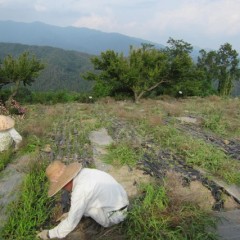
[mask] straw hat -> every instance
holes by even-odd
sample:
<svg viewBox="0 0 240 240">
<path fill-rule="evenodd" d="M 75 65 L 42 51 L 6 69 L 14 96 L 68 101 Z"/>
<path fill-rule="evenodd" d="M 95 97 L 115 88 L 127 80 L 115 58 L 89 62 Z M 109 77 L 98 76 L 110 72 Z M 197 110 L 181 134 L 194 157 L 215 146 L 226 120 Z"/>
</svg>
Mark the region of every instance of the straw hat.
<svg viewBox="0 0 240 240">
<path fill-rule="evenodd" d="M 48 166 L 46 170 L 46 174 L 50 182 L 50 184 L 48 192 L 48 197 L 50 197 L 54 195 L 60 190 L 69 182 L 76 176 L 81 169 L 83 165 L 77 162 L 66 165 L 60 161 L 54 161 Z"/>
<path fill-rule="evenodd" d="M 13 119 L 7 116 L 1 115 L 0 116 L 0 131 L 9 130 L 7 129 L 13 128 L 15 123 Z"/>
</svg>

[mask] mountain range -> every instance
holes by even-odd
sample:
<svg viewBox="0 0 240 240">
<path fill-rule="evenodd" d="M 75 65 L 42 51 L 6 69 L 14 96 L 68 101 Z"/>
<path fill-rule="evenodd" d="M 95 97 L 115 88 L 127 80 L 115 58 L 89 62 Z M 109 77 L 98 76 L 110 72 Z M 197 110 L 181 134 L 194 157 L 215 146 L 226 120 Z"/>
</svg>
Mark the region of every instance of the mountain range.
<svg viewBox="0 0 240 240">
<path fill-rule="evenodd" d="M 18 43 L 30 45 L 46 46 L 50 46 L 64 49 L 69 50 L 73 50 L 90 54 L 99 55 L 103 51 L 110 49 L 119 52 L 123 52 L 125 55 L 128 54 L 130 44 L 131 45 L 136 46 L 141 46 L 141 43 L 150 43 L 154 45 L 159 48 L 164 47 L 163 45 L 145 40 L 137 38 L 127 36 L 122 34 L 116 33 L 107 33 L 92 29 L 85 28 L 69 27 L 61 27 L 49 25 L 41 22 L 25 23 L 10 21 L 0 21 L 0 42 L 14 43 Z"/>
<path fill-rule="evenodd" d="M 58 90 L 63 89 L 79 91 L 85 91 L 90 88 L 91 83 L 87 82 L 82 79 L 81 74 L 87 70 L 92 69 L 90 59 L 92 55 L 98 55 L 102 52 L 110 49 L 128 55 L 130 45 L 137 47 L 144 43 L 152 44 L 157 48 L 164 48 L 164 45 L 141 39 L 132 37 L 117 33 L 107 33 L 92 29 L 72 27 L 61 27 L 49 25 L 41 22 L 26 23 L 10 21 L 0 21 L 0 59 L 4 58 L 7 54 L 18 55 L 24 51 L 29 51 L 45 62 L 46 66 L 38 79 L 31 88 L 34 90 L 44 91 L 49 90 Z M 200 48 L 194 47 L 191 56 L 196 61 Z M 236 82 L 233 95 L 239 95 L 240 89 L 240 84 Z"/>
</svg>

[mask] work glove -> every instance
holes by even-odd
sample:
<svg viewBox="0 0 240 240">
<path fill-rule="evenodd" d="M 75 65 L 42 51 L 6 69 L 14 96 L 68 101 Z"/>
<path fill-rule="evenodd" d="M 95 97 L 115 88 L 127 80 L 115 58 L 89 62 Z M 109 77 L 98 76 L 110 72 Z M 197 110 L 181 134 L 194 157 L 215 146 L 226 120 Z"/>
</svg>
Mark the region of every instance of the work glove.
<svg viewBox="0 0 240 240">
<path fill-rule="evenodd" d="M 37 237 L 44 240 L 49 239 L 48 234 L 48 230 L 45 230 L 41 231 L 41 232 L 37 234 Z"/>
<path fill-rule="evenodd" d="M 58 222 L 60 221 L 61 222 L 64 220 L 68 217 L 68 212 L 63 214 L 55 221 Z"/>
</svg>

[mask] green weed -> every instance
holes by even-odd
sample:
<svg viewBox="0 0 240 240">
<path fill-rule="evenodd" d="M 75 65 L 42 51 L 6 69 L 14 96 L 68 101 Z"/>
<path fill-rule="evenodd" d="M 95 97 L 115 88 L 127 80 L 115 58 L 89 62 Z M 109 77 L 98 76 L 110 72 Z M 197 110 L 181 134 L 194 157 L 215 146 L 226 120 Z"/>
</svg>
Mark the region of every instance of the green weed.
<svg viewBox="0 0 240 240">
<path fill-rule="evenodd" d="M 223 114 L 224 113 L 220 112 L 213 111 L 213 112 L 208 114 L 205 118 L 203 122 L 203 127 L 207 128 L 216 133 L 223 135 L 226 133 L 226 124 L 223 120 Z"/>
<path fill-rule="evenodd" d="M 22 146 L 20 150 L 20 152 L 24 154 L 25 153 L 30 153 L 34 152 L 38 149 L 43 145 L 42 141 L 36 136 L 35 135 L 31 135 L 27 137 L 22 144 Z"/>
<path fill-rule="evenodd" d="M 51 203 L 51 199 L 47 197 L 47 183 L 45 173 L 46 164 L 37 160 L 30 168 L 29 172 L 26 176 L 22 185 L 21 189 L 21 193 L 18 200 L 14 202 L 10 203 L 8 207 L 9 217 L 7 222 L 3 228 L 0 234 L 0 239 L 11 240 L 31 240 L 36 239 L 36 231 L 43 227 L 47 220 L 48 220 L 51 213 L 50 209 Z"/>
<path fill-rule="evenodd" d="M 12 149 L 7 149 L 9 150 L 6 150 L 0 153 L 0 171 L 2 171 L 7 165 L 7 164 L 11 162 L 14 154 Z"/>
<path fill-rule="evenodd" d="M 124 223 L 124 230 L 126 235 L 126 239 L 133 240 L 141 239 L 148 240 L 184 240 L 188 239 L 205 240 L 210 240 L 217 239 L 216 235 L 213 230 L 208 232 L 209 227 L 215 228 L 216 221 L 208 214 L 199 209 L 199 208 L 188 203 L 177 203 L 168 198 L 165 188 L 162 186 L 150 185 L 146 185 L 142 187 L 143 195 L 139 197 L 132 203 L 132 207 L 129 212 L 126 220 Z"/>
<path fill-rule="evenodd" d="M 140 150 L 134 150 L 131 146 L 130 144 L 122 143 L 118 144 L 111 144 L 108 148 L 108 154 L 104 155 L 103 160 L 104 161 L 109 164 L 118 165 L 127 165 L 132 166 L 136 165 L 137 162 L 142 154 Z"/>
</svg>

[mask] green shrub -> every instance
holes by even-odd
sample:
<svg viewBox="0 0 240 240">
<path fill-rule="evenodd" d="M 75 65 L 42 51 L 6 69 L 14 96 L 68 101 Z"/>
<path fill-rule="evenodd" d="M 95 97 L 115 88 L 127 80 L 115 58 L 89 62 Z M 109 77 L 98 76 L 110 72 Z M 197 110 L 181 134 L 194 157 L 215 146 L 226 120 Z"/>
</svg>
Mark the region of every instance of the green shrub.
<svg viewBox="0 0 240 240">
<path fill-rule="evenodd" d="M 14 99 L 23 104 L 24 103 L 31 103 L 32 101 L 32 93 L 28 88 L 24 87 L 20 87 L 18 90 L 18 91 L 15 97 L 14 98 Z"/>
<path fill-rule="evenodd" d="M 11 92 L 10 89 L 1 89 L 0 94 L 0 99 L 2 102 L 6 102 L 7 101 L 9 97 Z"/>
<path fill-rule="evenodd" d="M 100 81 L 96 81 L 94 86 L 93 89 L 94 96 L 99 97 L 106 97 L 111 95 L 112 87 L 110 84 Z"/>
</svg>

